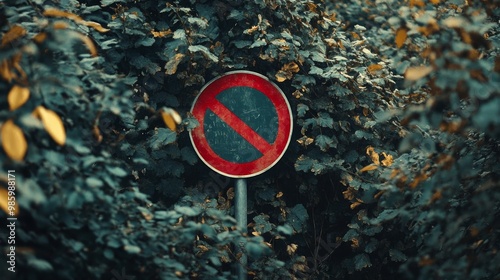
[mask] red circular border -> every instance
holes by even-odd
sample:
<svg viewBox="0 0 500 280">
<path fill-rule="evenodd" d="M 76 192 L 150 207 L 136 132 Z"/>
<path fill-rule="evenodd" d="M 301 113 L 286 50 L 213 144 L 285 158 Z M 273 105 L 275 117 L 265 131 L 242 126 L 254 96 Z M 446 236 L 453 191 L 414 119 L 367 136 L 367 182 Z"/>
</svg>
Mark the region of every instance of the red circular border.
<svg viewBox="0 0 500 280">
<path fill-rule="evenodd" d="M 292 118 L 290 106 L 284 94 L 277 86 L 262 75 L 251 71 L 232 71 L 214 79 L 204 86 L 195 100 L 191 109 L 191 112 L 201 125 L 190 131 L 190 135 L 191 141 L 196 152 L 205 164 L 215 171 L 226 176 L 236 178 L 245 178 L 258 175 L 266 171 L 277 163 L 287 149 L 291 138 L 292 130 Z M 250 87 L 261 92 L 268 97 L 276 109 L 278 117 L 278 134 L 272 148 L 261 157 L 253 161 L 245 163 L 236 163 L 228 161 L 222 158 L 213 151 L 209 145 L 204 134 L 204 116 L 209 104 L 215 99 L 216 95 L 229 88 L 240 86 Z"/>
</svg>

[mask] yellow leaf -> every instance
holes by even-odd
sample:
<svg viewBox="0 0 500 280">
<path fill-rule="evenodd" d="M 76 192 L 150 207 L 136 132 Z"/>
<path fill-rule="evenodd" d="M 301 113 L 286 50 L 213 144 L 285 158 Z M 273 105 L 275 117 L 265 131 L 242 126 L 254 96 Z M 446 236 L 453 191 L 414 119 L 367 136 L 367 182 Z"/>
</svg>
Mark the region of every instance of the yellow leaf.
<svg viewBox="0 0 500 280">
<path fill-rule="evenodd" d="M 276 80 L 279 82 L 285 82 L 283 81 L 287 80 L 288 76 L 292 77 L 291 76 L 291 75 L 292 74 L 288 75 L 289 73 L 282 71 L 284 70 L 279 70 L 275 75 Z"/>
<path fill-rule="evenodd" d="M 353 202 L 350 206 L 351 209 L 354 209 L 363 203 L 357 201 L 355 202 Z"/>
<path fill-rule="evenodd" d="M 93 57 L 97 56 L 97 48 L 96 48 L 94 43 L 93 42 L 89 37 L 82 34 L 79 34 L 79 36 L 80 38 L 89 50 L 91 54 Z"/>
<path fill-rule="evenodd" d="M 405 27 L 401 27 L 396 31 L 395 42 L 397 47 L 400 48 L 403 46 L 407 38 L 407 33 L 408 29 Z"/>
<path fill-rule="evenodd" d="M 426 76 L 432 72 L 433 68 L 429 66 L 418 66 L 414 67 L 411 67 L 406 70 L 405 75 L 405 79 L 409 81 L 415 81 L 420 79 Z"/>
<path fill-rule="evenodd" d="M 370 171 L 374 170 L 378 168 L 378 166 L 374 164 L 370 164 L 370 165 L 364 167 L 360 170 L 359 171 L 359 172 L 363 172 Z"/>
<path fill-rule="evenodd" d="M 284 65 L 281 70 L 286 71 L 284 72 L 289 72 L 296 73 L 300 71 L 300 69 L 296 62 L 291 62 Z"/>
<path fill-rule="evenodd" d="M 253 26 L 250 28 L 245 30 L 244 33 L 247 34 L 251 34 L 256 31 L 258 30 L 258 26 Z"/>
<path fill-rule="evenodd" d="M 9 107 L 11 111 L 15 110 L 20 107 L 24 104 L 26 103 L 30 96 L 30 93 L 29 88 L 22 87 L 17 85 L 14 85 L 10 91 L 9 90 L 8 99 Z"/>
<path fill-rule="evenodd" d="M 376 152 L 375 151 L 373 147 L 369 146 L 366 151 L 366 154 L 369 155 L 372 160 L 374 164 L 379 165 L 380 165 L 379 156 L 380 155 Z"/>
<path fill-rule="evenodd" d="M 306 136 L 304 136 L 300 138 L 297 141 L 299 144 L 303 146 L 307 146 L 313 143 L 314 141 L 314 139 Z"/>
<path fill-rule="evenodd" d="M 43 32 L 41 32 L 39 33 L 33 37 L 33 39 L 35 42 L 39 44 L 43 43 L 43 42 L 47 37 L 47 33 Z"/>
<path fill-rule="evenodd" d="M 168 30 L 156 31 L 152 30 L 151 32 L 154 38 L 160 37 L 161 38 L 168 36 L 168 35 L 172 34 L 172 31 L 170 29 L 166 29 Z"/>
<path fill-rule="evenodd" d="M 383 166 L 388 167 L 392 165 L 394 160 L 393 159 L 392 155 L 388 154 L 387 154 L 384 152 L 382 152 L 382 154 L 384 157 L 384 158 L 381 162 Z"/>
<path fill-rule="evenodd" d="M 101 26 L 101 24 L 95 22 L 89 21 L 82 21 L 81 24 L 92 28 L 99 32 L 104 33 L 110 31 L 110 29 L 105 28 Z"/>
<path fill-rule="evenodd" d="M 371 74 L 376 73 L 374 72 L 380 71 L 383 67 L 382 65 L 378 64 L 373 64 L 367 67 L 367 71 Z"/>
<path fill-rule="evenodd" d="M 276 196 L 276 198 L 281 198 L 283 196 L 283 192 L 279 192 Z"/>
<path fill-rule="evenodd" d="M 3 149 L 10 158 L 14 160 L 21 161 L 24 157 L 26 153 L 28 145 L 24 135 L 22 131 L 12 120 L 7 120 L 2 126 L 0 131 L 1 135 L 1 140 Z"/>
<path fill-rule="evenodd" d="M 444 20 L 443 20 L 442 24 L 449 28 L 460 28 L 464 27 L 468 23 L 465 19 L 465 18 L 453 16 L 454 17 L 449 17 Z"/>
<path fill-rule="evenodd" d="M 72 13 L 67 12 L 52 8 L 48 9 L 46 9 L 43 13 L 44 16 L 51 17 L 61 17 L 65 18 L 70 19 L 77 22 L 79 21 L 83 21 L 83 19 L 77 15 Z"/>
<path fill-rule="evenodd" d="M 1 46 L 3 47 L 26 34 L 26 30 L 22 27 L 18 25 L 14 25 L 2 38 L 1 42 Z"/>
<path fill-rule="evenodd" d="M 416 7 L 414 6 L 423 7 L 425 6 L 425 3 L 421 0 L 410 0 L 410 7 Z"/>
<path fill-rule="evenodd" d="M 17 202 L 14 200 L 10 200 L 16 202 L 13 207 L 13 208 L 9 209 L 9 205 L 8 204 L 9 202 L 9 197 L 8 192 L 6 189 L 2 188 L 0 188 L 0 207 L 3 211 L 9 215 L 13 214 L 14 216 L 18 216 L 19 210 L 19 208 Z"/>
<path fill-rule="evenodd" d="M 44 11 L 43 15 L 49 17 L 59 17 L 66 18 L 72 20 L 76 23 L 84 25 L 92 28 L 99 32 L 108 32 L 110 29 L 105 28 L 101 26 L 101 24 L 95 22 L 83 20 L 81 17 L 75 14 L 63 11 L 56 9 L 48 9 Z"/>
<path fill-rule="evenodd" d="M 161 115 L 163 119 L 163 120 L 167 127 L 173 131 L 176 131 L 176 128 L 177 124 L 180 124 L 182 120 L 181 116 L 174 110 L 170 108 L 165 108 L 161 111 Z"/>
<path fill-rule="evenodd" d="M 56 143 L 61 146 L 65 144 L 66 136 L 65 128 L 61 119 L 55 112 L 45 108 L 42 106 L 38 106 L 33 112 L 35 116 L 39 118 L 42 122 L 44 127 L 47 132 Z"/>
<path fill-rule="evenodd" d="M 63 21 L 57 21 L 55 22 L 54 22 L 52 26 L 53 26 L 54 29 L 58 30 L 63 29 L 67 29 L 69 26 L 67 22 Z"/>
</svg>

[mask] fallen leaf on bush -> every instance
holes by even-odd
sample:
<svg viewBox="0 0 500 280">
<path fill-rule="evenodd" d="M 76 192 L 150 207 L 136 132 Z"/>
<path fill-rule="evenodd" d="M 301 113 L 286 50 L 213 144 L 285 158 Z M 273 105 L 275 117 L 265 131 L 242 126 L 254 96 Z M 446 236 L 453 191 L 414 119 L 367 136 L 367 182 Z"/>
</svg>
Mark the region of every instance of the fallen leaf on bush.
<svg viewBox="0 0 500 280">
<path fill-rule="evenodd" d="M 24 104 L 26 103 L 30 96 L 30 92 L 29 88 L 23 87 L 16 85 L 15 84 L 9 92 L 8 97 L 9 110 L 10 109 L 11 111 L 15 110 L 20 107 Z"/>
<path fill-rule="evenodd" d="M 429 66 L 417 66 L 415 67 L 411 67 L 406 70 L 405 75 L 405 79 L 409 81 L 415 81 L 420 79 L 428 75 L 429 74 L 433 71 L 433 68 Z"/>
<path fill-rule="evenodd" d="M 21 161 L 24 157 L 26 153 L 28 145 L 24 135 L 21 129 L 11 120 L 7 120 L 2 126 L 0 131 L 1 137 L 2 146 L 8 157 L 14 160 Z"/>
<path fill-rule="evenodd" d="M 38 106 L 33 112 L 34 115 L 42 121 L 44 127 L 47 132 L 56 143 L 61 146 L 65 144 L 66 136 L 65 128 L 61 119 L 55 112 L 45 108 L 42 106 Z"/>
</svg>

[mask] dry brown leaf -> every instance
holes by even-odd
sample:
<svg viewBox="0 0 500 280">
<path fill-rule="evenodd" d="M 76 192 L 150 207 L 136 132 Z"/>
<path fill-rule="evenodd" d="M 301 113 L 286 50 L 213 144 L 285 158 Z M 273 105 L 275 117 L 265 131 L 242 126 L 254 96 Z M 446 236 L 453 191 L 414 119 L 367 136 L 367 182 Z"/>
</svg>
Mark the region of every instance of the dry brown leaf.
<svg viewBox="0 0 500 280">
<path fill-rule="evenodd" d="M 281 70 L 288 72 L 296 73 L 300 71 L 300 69 L 297 63 L 293 62 L 291 62 L 284 65 Z"/>
<path fill-rule="evenodd" d="M 373 147 L 369 146 L 366 151 L 366 153 L 372 160 L 375 165 L 380 165 L 379 156 L 379 154 L 375 151 Z"/>
<path fill-rule="evenodd" d="M 16 85 L 15 84 L 9 92 L 8 97 L 9 110 L 10 109 L 11 111 L 15 110 L 20 107 L 24 104 L 26 103 L 30 96 L 30 92 L 29 88 L 23 87 Z"/>
<path fill-rule="evenodd" d="M 384 152 L 382 152 L 382 154 L 384 157 L 384 158 L 381 162 L 381 163 L 383 166 L 388 167 L 392 165 L 394 161 L 392 155 L 388 154 L 387 154 Z"/>
<path fill-rule="evenodd" d="M 291 73 L 288 73 L 282 70 L 279 70 L 275 75 L 276 80 L 279 82 L 283 82 L 288 79 L 291 75 Z"/>
<path fill-rule="evenodd" d="M 400 48 L 403 46 L 407 38 L 407 34 L 408 30 L 406 27 L 401 27 L 396 31 L 395 42 L 397 47 Z"/>
<path fill-rule="evenodd" d="M 230 200 L 234 199 L 235 195 L 235 192 L 233 187 L 232 187 L 228 189 L 226 193 L 226 195 L 228 199 L 229 200 Z"/>
<path fill-rule="evenodd" d="M 355 202 L 353 202 L 350 206 L 351 209 L 354 209 L 363 203 L 357 201 Z"/>
<path fill-rule="evenodd" d="M 21 161 L 24 157 L 26 153 L 28 147 L 27 142 L 23 133 L 21 129 L 11 120 L 7 120 L 2 126 L 0 131 L 1 137 L 2 146 L 8 157 L 14 160 Z"/>
<path fill-rule="evenodd" d="M 17 25 L 14 25 L 2 38 L 1 43 L 1 47 L 3 47 L 17 39 L 23 36 L 27 33 L 25 29 L 21 26 Z"/>
<path fill-rule="evenodd" d="M 55 112 L 45 108 L 43 106 L 39 106 L 34 110 L 33 114 L 42 121 L 44 127 L 47 132 L 56 143 L 61 146 L 65 144 L 66 136 L 65 128 L 61 119 Z"/>
<path fill-rule="evenodd" d="M 293 255 L 296 251 L 298 247 L 298 245 L 293 243 L 289 245 L 287 245 L 287 249 L 286 249 L 288 254 L 291 255 Z"/>
<path fill-rule="evenodd" d="M 306 136 L 304 136 L 300 138 L 297 141 L 299 144 L 303 146 L 307 146 L 313 143 L 314 141 L 314 139 Z"/>
<path fill-rule="evenodd" d="M 154 38 L 162 38 L 172 34 L 172 31 L 169 29 L 166 30 L 158 31 L 151 30 L 151 34 L 152 34 Z"/>
<path fill-rule="evenodd" d="M 176 74 L 177 68 L 179 64 L 185 56 L 185 55 L 181 53 L 177 53 L 174 57 L 167 62 L 165 66 L 166 70 L 165 69 L 165 74 L 170 75 Z"/>
<path fill-rule="evenodd" d="M 411 67 L 406 70 L 405 75 L 405 79 L 409 81 L 415 81 L 420 79 L 426 76 L 432 72 L 433 70 L 434 69 L 430 66 L 417 66 L 415 67 Z"/>
<path fill-rule="evenodd" d="M 251 34 L 256 31 L 258 30 L 258 26 L 253 26 L 250 28 L 245 30 L 244 33 L 247 34 Z"/>
<path fill-rule="evenodd" d="M 360 170 L 359 171 L 359 172 L 363 172 L 370 171 L 374 170 L 378 168 L 378 166 L 374 164 L 370 164 L 370 165 L 364 167 Z"/>
<path fill-rule="evenodd" d="M 367 71 L 371 74 L 375 74 L 374 73 L 381 70 L 382 68 L 383 70 L 383 66 L 379 64 L 373 64 L 367 67 Z"/>
</svg>

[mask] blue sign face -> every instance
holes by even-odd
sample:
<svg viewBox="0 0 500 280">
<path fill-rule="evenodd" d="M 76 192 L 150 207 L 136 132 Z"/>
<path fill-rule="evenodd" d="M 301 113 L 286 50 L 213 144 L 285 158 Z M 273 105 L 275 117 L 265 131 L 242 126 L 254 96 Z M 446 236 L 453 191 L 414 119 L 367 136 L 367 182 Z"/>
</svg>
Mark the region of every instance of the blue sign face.
<svg viewBox="0 0 500 280">
<path fill-rule="evenodd" d="M 246 71 L 233 71 L 213 80 L 206 85 L 195 100 L 191 111 L 192 115 L 199 121 L 200 125 L 189 132 L 195 150 L 204 163 L 215 171 L 226 176 L 237 178 L 245 178 L 258 175 L 270 168 L 282 157 L 291 139 L 292 125 L 292 117 L 290 107 L 282 91 L 265 77 L 257 73 Z"/>
<path fill-rule="evenodd" d="M 270 144 L 274 143 L 277 137 L 278 131 L 278 116 L 275 108 L 267 96 L 253 88 L 240 86 L 226 89 L 214 97 Z M 204 132 L 208 143 L 215 153 L 224 159 L 231 162 L 240 163 L 250 162 L 262 157 L 262 153 L 246 140 L 212 111 L 208 109 L 205 114 L 204 125 Z"/>
</svg>

